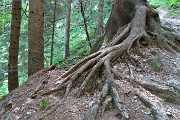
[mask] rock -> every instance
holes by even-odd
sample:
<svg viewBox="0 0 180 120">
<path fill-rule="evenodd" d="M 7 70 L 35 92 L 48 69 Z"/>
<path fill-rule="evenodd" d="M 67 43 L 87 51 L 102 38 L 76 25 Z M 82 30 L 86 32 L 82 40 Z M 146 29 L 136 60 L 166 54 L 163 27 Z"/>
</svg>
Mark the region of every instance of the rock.
<svg viewBox="0 0 180 120">
<path fill-rule="evenodd" d="M 168 111 L 168 112 L 165 113 L 170 117 L 173 117 L 171 112 Z"/>
<path fill-rule="evenodd" d="M 25 113 L 29 116 L 31 116 L 32 113 L 30 112 Z"/>
</svg>

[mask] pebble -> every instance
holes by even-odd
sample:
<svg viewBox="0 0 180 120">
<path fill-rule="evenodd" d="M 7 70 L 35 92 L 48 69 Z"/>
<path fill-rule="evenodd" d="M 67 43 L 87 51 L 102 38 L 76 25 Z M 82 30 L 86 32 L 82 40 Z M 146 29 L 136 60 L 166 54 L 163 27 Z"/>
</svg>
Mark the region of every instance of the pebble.
<svg viewBox="0 0 180 120">
<path fill-rule="evenodd" d="M 31 114 L 31 112 L 27 112 L 26 114 L 30 116 Z"/>
<path fill-rule="evenodd" d="M 168 111 L 168 112 L 165 113 L 170 117 L 172 117 L 172 113 Z"/>
</svg>

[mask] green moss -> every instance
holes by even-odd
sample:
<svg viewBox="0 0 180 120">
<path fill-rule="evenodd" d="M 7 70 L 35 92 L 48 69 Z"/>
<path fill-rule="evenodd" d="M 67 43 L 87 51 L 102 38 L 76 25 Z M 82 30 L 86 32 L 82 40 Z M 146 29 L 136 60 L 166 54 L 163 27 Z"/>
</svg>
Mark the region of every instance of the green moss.
<svg viewBox="0 0 180 120">
<path fill-rule="evenodd" d="M 49 99 L 48 98 L 44 98 L 37 106 L 37 108 L 41 111 L 45 109 L 50 103 Z"/>
<path fill-rule="evenodd" d="M 176 103 L 176 99 L 174 97 L 170 96 L 165 96 L 164 99 L 165 97 L 165 102 L 172 103 Z"/>
<path fill-rule="evenodd" d="M 149 58 L 147 62 L 149 67 L 153 70 L 157 72 L 160 72 L 162 67 L 162 62 L 160 58 L 161 57 L 155 56 L 151 57 L 150 60 Z"/>
<path fill-rule="evenodd" d="M 156 115 L 157 114 L 156 110 L 155 110 L 152 108 L 150 108 L 150 112 L 154 119 Z"/>
</svg>

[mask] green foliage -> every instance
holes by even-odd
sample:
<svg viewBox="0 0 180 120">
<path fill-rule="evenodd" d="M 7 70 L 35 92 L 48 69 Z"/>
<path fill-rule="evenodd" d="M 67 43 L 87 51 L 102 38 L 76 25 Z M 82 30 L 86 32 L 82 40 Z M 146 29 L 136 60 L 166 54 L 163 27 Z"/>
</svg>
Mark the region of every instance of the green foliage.
<svg viewBox="0 0 180 120">
<path fill-rule="evenodd" d="M 179 5 L 179 9 L 178 7 L 173 9 L 170 9 L 170 15 L 173 17 L 180 15 L 180 9 L 179 11 L 180 7 L 180 3 Z"/>
<path fill-rule="evenodd" d="M 42 111 L 43 110 L 50 104 L 50 102 L 48 98 L 44 98 L 37 106 L 38 110 Z"/>
<path fill-rule="evenodd" d="M 178 0 L 148 0 L 149 3 L 154 5 L 163 6 L 169 6 L 176 5 L 180 4 L 180 1 Z"/>
<path fill-rule="evenodd" d="M 8 91 L 8 85 L 7 80 L 0 82 L 0 99 L 1 99 L 5 96 L 7 95 Z"/>
<path fill-rule="evenodd" d="M 0 97 L 0 101 L 1 101 L 6 97 L 5 93 L 4 95 Z"/>
<path fill-rule="evenodd" d="M 153 70 L 157 72 L 160 72 L 162 67 L 162 63 L 161 58 L 157 56 L 152 56 L 154 57 L 149 58 L 147 62 L 149 67 Z"/>
</svg>

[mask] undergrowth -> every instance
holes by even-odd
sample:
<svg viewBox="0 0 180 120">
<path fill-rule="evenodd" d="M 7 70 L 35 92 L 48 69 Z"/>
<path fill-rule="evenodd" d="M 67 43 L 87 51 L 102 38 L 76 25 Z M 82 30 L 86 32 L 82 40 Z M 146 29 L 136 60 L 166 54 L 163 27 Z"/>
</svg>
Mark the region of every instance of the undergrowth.
<svg viewBox="0 0 180 120">
<path fill-rule="evenodd" d="M 37 106 L 37 108 L 41 111 L 45 109 L 50 103 L 49 99 L 48 98 L 44 98 Z"/>
</svg>

